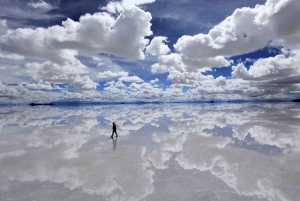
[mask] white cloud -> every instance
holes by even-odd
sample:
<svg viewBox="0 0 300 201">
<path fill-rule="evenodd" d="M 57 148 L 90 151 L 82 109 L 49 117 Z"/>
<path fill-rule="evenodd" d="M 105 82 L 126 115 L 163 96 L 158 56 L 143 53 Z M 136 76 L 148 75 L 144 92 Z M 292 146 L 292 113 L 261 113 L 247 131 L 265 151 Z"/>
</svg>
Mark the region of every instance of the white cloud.
<svg viewBox="0 0 300 201">
<path fill-rule="evenodd" d="M 243 63 L 237 65 L 232 67 L 232 75 L 236 77 L 247 81 L 258 89 L 260 90 L 259 95 L 262 96 L 264 95 L 287 94 L 292 92 L 297 93 L 300 91 L 300 69 L 299 64 L 300 60 L 298 55 L 294 55 L 289 57 L 281 54 L 274 57 L 267 58 L 263 59 L 258 59 L 254 64 L 250 66 L 249 70 L 245 67 Z"/>
<path fill-rule="evenodd" d="M 151 69 L 152 73 L 158 74 L 159 73 L 164 73 L 168 72 L 172 70 L 185 71 L 186 69 L 186 67 L 182 61 L 182 59 L 180 55 L 176 53 L 172 53 L 169 55 L 163 55 L 158 58 L 158 62 L 160 63 L 157 63 L 151 66 Z"/>
<path fill-rule="evenodd" d="M 101 10 L 105 10 L 109 12 L 110 13 L 114 13 L 114 14 L 122 12 L 125 9 L 121 2 L 117 1 L 110 1 L 105 7 L 101 7 Z M 100 7 L 99 8 L 100 10 Z"/>
<path fill-rule="evenodd" d="M 155 0 L 123 0 L 121 1 L 112 1 L 108 2 L 108 3 L 105 7 L 101 7 L 101 10 L 105 10 L 109 12 L 114 14 L 122 12 L 125 9 L 129 9 L 140 5 L 147 4 L 155 2 Z"/>
<path fill-rule="evenodd" d="M 139 83 L 143 82 L 143 80 L 137 76 L 125 76 L 127 77 L 124 76 L 118 79 L 121 81 L 128 82 L 134 82 Z"/>
<path fill-rule="evenodd" d="M 157 63 L 151 66 L 152 73 L 164 73 L 169 72 L 168 79 L 176 84 L 194 85 L 194 88 L 188 91 L 190 98 L 204 98 L 203 94 L 212 98 L 230 97 L 227 93 L 233 93 L 232 98 L 263 97 L 268 98 L 277 96 L 282 98 L 284 93 L 296 93 L 300 91 L 299 78 L 299 69 L 297 63 L 299 63 L 299 42 L 297 41 L 300 35 L 300 24 L 294 16 L 299 16 L 300 2 L 291 0 L 269 0 L 263 5 L 258 5 L 254 8 L 247 7 L 236 9 L 233 14 L 210 30 L 208 34 L 200 34 L 193 36 L 182 36 L 174 46 L 178 53 L 160 56 Z M 221 67 L 230 65 L 229 57 L 254 51 L 264 47 L 270 42 L 274 45 L 284 46 L 284 49 L 292 48 L 291 50 L 285 51 L 286 55 L 279 55 L 272 58 L 262 59 L 257 60 L 248 71 L 242 63 L 233 67 L 232 75 L 240 79 L 226 80 L 223 76 L 216 80 L 208 79 L 199 72 L 207 71 L 214 67 Z M 201 84 L 195 85 L 199 80 Z M 207 89 L 204 87 L 212 87 Z"/>
<path fill-rule="evenodd" d="M 85 77 L 76 77 L 76 78 L 68 87 L 68 91 L 74 91 L 74 87 L 73 89 L 74 86 L 76 89 L 75 91 L 92 91 L 96 90 L 96 89 L 98 85 L 97 83 L 91 80 L 88 76 L 83 76 Z"/>
<path fill-rule="evenodd" d="M 134 90 L 139 90 L 140 89 L 140 85 L 136 83 L 131 83 L 129 87 L 129 89 Z"/>
<path fill-rule="evenodd" d="M 249 70 L 245 67 L 243 63 L 238 64 L 237 66 L 232 66 L 233 70 L 232 74 L 233 76 L 247 80 L 272 80 L 282 78 L 286 78 L 287 83 L 289 80 L 289 76 L 296 76 L 294 75 L 300 76 L 300 68 L 299 64 L 300 60 L 297 56 L 291 57 L 287 57 L 281 54 L 274 57 L 267 58 L 263 59 L 258 59 L 254 64 L 250 66 Z"/>
<path fill-rule="evenodd" d="M 100 57 L 99 55 L 96 57 L 91 58 L 93 59 L 93 64 L 95 60 L 95 62 L 99 68 L 100 69 L 104 71 L 106 70 L 107 71 L 121 71 L 122 69 L 123 68 L 116 63 L 109 57 L 102 56 Z"/>
<path fill-rule="evenodd" d="M 37 81 L 41 82 L 44 81 L 53 83 L 58 84 L 66 84 L 70 83 L 68 87 L 68 91 L 75 92 L 91 91 L 95 90 L 98 84 L 91 80 L 89 76 L 81 76 L 81 74 L 87 73 L 87 67 L 85 66 L 78 60 L 73 57 L 72 56 L 67 64 L 61 65 L 47 61 L 43 63 L 27 63 L 25 66 L 28 74 Z"/>
<path fill-rule="evenodd" d="M 10 87 L 4 84 L 0 81 L 0 97 L 2 98 L 13 99 L 17 97 L 19 97 L 23 95 L 26 95 L 28 92 L 28 90 L 24 88 L 20 87 Z"/>
<path fill-rule="evenodd" d="M 155 36 L 147 47 L 146 49 L 146 53 L 150 54 L 154 56 L 167 55 L 170 51 L 169 47 L 164 43 L 167 42 L 167 37 L 157 36 L 156 38 Z"/>
<path fill-rule="evenodd" d="M 29 2 L 27 5 L 31 7 L 36 9 L 51 10 L 53 7 L 51 5 L 44 1 L 40 0 L 37 2 Z"/>
<path fill-rule="evenodd" d="M 168 79 L 174 83 L 178 84 L 191 85 L 195 84 L 195 83 L 200 81 L 209 80 L 213 79 L 213 76 L 210 75 L 206 76 L 204 75 L 200 72 L 194 73 L 184 72 L 174 71 L 176 70 L 172 71 L 171 71 L 168 76 Z"/>
<path fill-rule="evenodd" d="M 50 82 L 44 82 L 42 83 L 21 83 L 18 85 L 24 86 L 25 88 L 37 90 L 43 89 L 46 90 L 61 89 L 60 88 L 55 86 L 55 87 L 52 86 Z"/>
<path fill-rule="evenodd" d="M 291 47 L 299 47 L 298 42 L 296 42 L 296 38 L 300 33 L 300 26 L 296 19 L 299 14 L 300 3 L 298 1 L 288 0 L 268 0 L 265 5 L 258 5 L 254 8 L 250 8 L 246 7 L 234 10 L 234 13 L 212 29 L 210 30 L 208 34 L 200 34 L 193 36 L 182 36 L 173 47 L 180 53 L 184 60 L 189 61 L 200 60 L 223 60 L 220 64 L 225 64 L 225 58 L 231 56 L 238 55 L 254 51 L 258 49 L 262 48 L 272 41 L 272 44 L 281 45 Z M 211 63 L 210 67 L 214 67 L 215 63 Z"/>
<path fill-rule="evenodd" d="M 38 29 L 23 28 L 17 29 L 6 34 L 0 37 L 0 48 L 5 51 L 26 56 L 32 56 L 49 60 L 53 62 L 62 64 L 68 61 L 70 50 L 87 52 L 92 54 L 105 53 L 113 54 L 119 56 L 141 59 L 143 59 L 144 55 L 143 51 L 150 40 L 144 38 L 152 34 L 150 27 L 151 14 L 142 10 L 137 7 L 133 7 L 133 8 L 125 10 L 116 18 L 113 17 L 106 13 L 87 14 L 80 17 L 79 22 L 68 19 L 62 23 L 62 27 L 57 25 L 47 28 L 36 28 Z"/>
<path fill-rule="evenodd" d="M 186 65 L 186 69 L 189 71 L 195 71 L 199 70 L 204 71 L 210 70 L 211 67 L 221 67 L 228 66 L 231 64 L 228 60 L 221 56 L 217 56 L 212 58 L 198 59 L 187 59 L 183 57 L 182 60 L 185 65 Z"/>
<path fill-rule="evenodd" d="M 0 51 L 0 58 L 3 58 L 13 60 L 24 60 L 24 56 L 16 54 L 12 54 L 2 53 Z"/>
<path fill-rule="evenodd" d="M 77 78 L 79 74 L 85 73 L 87 72 L 87 68 L 78 60 L 72 57 L 70 59 L 69 57 L 69 62 L 63 65 L 61 65 L 47 61 L 43 63 L 28 63 L 25 65 L 28 74 L 38 81 L 41 80 L 47 81 L 55 83 L 68 83 L 73 81 Z"/>
<path fill-rule="evenodd" d="M 160 79 L 156 78 L 155 79 L 150 81 L 151 84 L 155 84 L 156 83 L 160 81 L 158 80 Z"/>
<path fill-rule="evenodd" d="M 123 71 L 115 72 L 109 71 L 106 71 L 98 73 L 97 78 L 99 78 L 101 80 L 105 80 L 114 79 L 120 77 L 126 77 L 128 76 L 128 72 Z"/>
<path fill-rule="evenodd" d="M 0 99 L 2 103 L 24 103 L 34 101 L 39 102 L 43 101 L 48 102 L 50 102 L 59 98 L 58 94 L 40 91 L 31 91 L 29 90 L 21 84 L 17 86 L 10 86 L 3 84 L 0 80 Z"/>
</svg>

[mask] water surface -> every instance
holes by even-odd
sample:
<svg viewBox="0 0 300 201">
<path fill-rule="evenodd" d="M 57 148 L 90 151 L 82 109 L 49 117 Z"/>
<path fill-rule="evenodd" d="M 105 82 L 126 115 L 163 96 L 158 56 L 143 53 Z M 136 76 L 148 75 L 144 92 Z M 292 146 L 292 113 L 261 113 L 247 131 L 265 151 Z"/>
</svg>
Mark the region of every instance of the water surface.
<svg viewBox="0 0 300 201">
<path fill-rule="evenodd" d="M 224 201 L 233 200 L 250 201 L 267 200 L 294 201 L 300 198 L 300 108 L 298 104 L 178 104 L 136 105 L 116 105 L 73 107 L 0 107 L 0 193 L 1 201 L 16 200 L 71 200 L 112 200 L 144 200 L 148 201 L 167 200 L 187 200 L 204 201 L 220 200 Z M 116 122 L 119 138 L 110 139 L 112 122 Z"/>
</svg>

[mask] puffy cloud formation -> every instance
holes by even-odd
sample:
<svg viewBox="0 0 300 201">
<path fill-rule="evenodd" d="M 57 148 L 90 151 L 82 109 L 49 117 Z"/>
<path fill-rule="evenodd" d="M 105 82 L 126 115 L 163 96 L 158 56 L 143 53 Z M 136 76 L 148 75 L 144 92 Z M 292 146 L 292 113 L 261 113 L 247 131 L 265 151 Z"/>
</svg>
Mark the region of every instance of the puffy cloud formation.
<svg viewBox="0 0 300 201">
<path fill-rule="evenodd" d="M 150 84 L 154 84 L 160 81 L 158 80 L 160 79 L 156 78 L 155 79 L 150 81 Z"/>
<path fill-rule="evenodd" d="M 209 75 L 208 76 L 204 76 L 203 74 L 199 72 L 195 73 L 183 72 L 184 73 L 177 71 L 171 71 L 169 75 L 168 74 L 168 79 L 173 82 L 179 84 L 183 84 L 192 85 L 196 83 L 197 82 L 205 80 L 213 79 L 213 76 Z"/>
<path fill-rule="evenodd" d="M 180 38 L 174 46 L 182 55 L 184 57 L 188 59 L 194 59 L 213 58 L 219 56 L 228 57 L 251 52 L 264 47 L 271 41 L 277 45 L 286 45 L 290 46 L 292 40 L 296 41 L 296 37 L 299 36 L 300 26 L 295 20 L 299 14 L 296 10 L 300 8 L 300 2 L 293 0 L 269 0 L 263 5 L 258 5 L 254 8 L 244 8 L 236 9 L 232 15 L 228 17 L 222 22 L 210 30 L 208 34 L 200 34 L 193 36 L 184 36 Z"/>
<path fill-rule="evenodd" d="M 3 83 L 16 84 L 22 82 L 31 83 L 18 86 L 31 90 L 45 89 L 49 90 L 57 84 L 64 84 L 62 97 L 67 99 L 102 100 L 161 100 L 184 100 L 233 99 L 294 98 L 300 92 L 299 73 L 300 44 L 299 44 L 300 24 L 298 20 L 300 7 L 300 3 L 295 0 L 267 0 L 264 5 L 258 5 L 253 8 L 247 7 L 236 9 L 232 14 L 215 26 L 207 33 L 200 33 L 193 36 L 185 35 L 179 38 L 174 47 L 176 52 L 171 52 L 167 44 L 167 37 L 161 36 L 154 37 L 150 43 L 148 37 L 152 35 L 151 26 L 152 15 L 137 6 L 155 2 L 153 0 L 125 0 L 121 1 L 111 1 L 102 9 L 108 11 L 82 15 L 77 22 L 69 18 L 60 25 L 50 26 L 46 28 L 28 28 L 8 29 L 6 20 L 0 20 L 0 59 L 1 79 Z M 234 64 L 229 58 L 235 56 L 255 51 L 267 45 L 271 47 L 277 46 L 282 51 L 276 56 L 251 61 L 252 65 L 248 67 L 247 63 Z M 53 7 L 44 1 L 40 0 L 24 4 L 30 11 L 42 14 Z M 134 75 L 148 72 L 150 64 L 152 74 L 159 74 L 160 86 L 155 85 L 155 81 L 146 82 Z M 102 92 L 93 92 L 98 88 L 96 82 L 114 80 L 114 82 L 108 82 Z M 216 69 L 232 65 L 232 78 L 226 69 Z M 149 57 L 141 63 L 135 59 L 145 59 L 145 55 Z M 139 66 L 143 69 L 134 70 L 131 66 Z M 8 21 L 9 28 L 17 26 Z M 154 56 L 158 56 L 158 61 L 153 63 Z M 168 81 L 173 82 L 170 87 Z M 7 96 L 12 97 L 8 92 Z"/>
<path fill-rule="evenodd" d="M 21 96 L 27 94 L 28 92 L 29 91 L 24 88 L 17 87 L 15 88 L 16 87 L 11 87 L 7 86 L 0 81 L 0 97 L 3 98 L 13 99 L 17 96 Z"/>
<path fill-rule="evenodd" d="M 33 91 L 29 90 L 29 88 L 42 89 L 49 89 L 49 83 L 41 84 L 35 84 L 27 86 L 27 84 L 23 85 L 25 83 L 21 83 L 17 86 L 9 86 L 5 84 L 3 84 L 0 80 L 0 96 L 2 103 L 11 103 L 15 101 L 16 102 L 27 102 L 36 101 L 38 102 L 45 101 L 47 102 L 59 99 L 59 95 L 55 93 L 49 93 L 42 91 Z"/>
<path fill-rule="evenodd" d="M 150 27 L 151 14 L 142 10 L 136 6 L 132 6 L 121 13 L 116 18 L 107 13 L 100 13 L 88 14 L 81 16 L 78 22 L 70 19 L 63 22 L 61 27 L 57 25 L 46 28 L 19 28 L 15 30 L 7 31 L 6 21 L 1 19 L 0 26 L 0 31 L 2 35 L 0 38 L 1 58 L 16 60 L 21 60 L 25 58 L 35 58 L 25 63 L 26 73 L 38 82 L 47 82 L 61 84 L 69 84 L 68 89 L 73 92 L 82 92 L 95 90 L 97 85 L 92 79 L 109 79 L 115 75 L 108 71 L 98 74 L 99 77 L 89 74 L 93 72 L 88 68 L 77 58 L 79 54 L 83 53 L 91 55 L 102 53 L 113 54 L 119 56 L 137 59 L 144 59 L 144 50 L 150 41 L 144 38 L 152 34 Z M 127 82 L 143 82 L 139 77 L 129 77 L 127 72 L 121 71 L 116 76 Z M 41 1 L 37 3 L 30 3 L 30 6 L 37 8 L 44 8 L 45 2 Z"/>
<path fill-rule="evenodd" d="M 29 2 L 28 5 L 29 6 L 36 9 L 51 10 L 53 7 L 51 5 L 44 1 L 40 0 L 37 2 Z"/>
<path fill-rule="evenodd" d="M 83 73 L 87 73 L 87 69 L 85 65 L 84 65 L 78 60 L 74 58 L 76 57 L 71 57 L 69 61 L 69 62 L 66 63 L 62 65 L 57 64 L 50 61 L 47 61 L 43 63 L 27 63 L 25 66 L 28 73 L 30 75 L 36 80 L 42 80 L 49 81 L 57 83 L 67 83 L 71 82 L 78 77 L 78 75 Z"/>
<path fill-rule="evenodd" d="M 155 36 L 147 47 L 146 49 L 146 53 L 150 54 L 154 56 L 161 55 L 165 55 L 169 53 L 170 51 L 169 47 L 164 43 L 167 42 L 167 37 L 157 36 L 156 38 Z"/>
<path fill-rule="evenodd" d="M 47 90 L 60 89 L 60 88 L 56 86 L 52 86 L 50 82 L 44 81 L 46 82 L 38 83 L 22 83 L 18 84 L 21 85 L 28 89 L 32 89 L 37 90 L 42 89 Z"/>
<path fill-rule="evenodd" d="M 85 77 L 76 77 L 74 81 L 68 86 L 68 91 L 72 91 L 73 90 L 72 87 L 74 87 L 79 91 L 92 91 L 96 90 L 96 89 L 98 85 L 97 83 L 91 80 L 88 76 L 83 76 Z"/>
<path fill-rule="evenodd" d="M 3 58 L 13 60 L 23 60 L 24 58 L 24 56 L 16 54 L 12 54 L 2 53 L 0 51 L 0 58 Z"/>
<path fill-rule="evenodd" d="M 172 53 L 168 55 L 163 55 L 158 58 L 159 59 L 159 63 L 153 64 L 151 67 L 152 74 L 153 73 L 157 74 L 160 73 L 165 73 L 173 70 L 184 71 L 186 70 L 186 66 L 184 64 L 180 55 L 176 53 Z"/>
<path fill-rule="evenodd" d="M 115 72 L 109 71 L 106 71 L 98 73 L 97 78 L 99 78 L 101 80 L 107 80 L 114 79 L 120 77 L 126 77 L 128 76 L 128 72 L 123 71 Z"/>
<path fill-rule="evenodd" d="M 155 0 L 123 0 L 121 1 L 110 1 L 105 7 L 101 7 L 102 10 L 105 10 L 109 12 L 114 14 L 122 12 L 125 9 L 129 9 L 133 7 L 141 5 L 155 2 Z"/>
<path fill-rule="evenodd" d="M 232 75 L 238 78 L 249 81 L 251 83 L 261 90 L 261 94 L 296 93 L 300 91 L 300 82 L 299 80 L 300 76 L 299 59 L 299 55 L 287 56 L 281 54 L 274 57 L 263 59 L 257 60 L 254 64 L 250 66 L 249 70 L 241 63 L 236 66 L 231 67 L 233 70 Z"/>
<path fill-rule="evenodd" d="M 201 33 L 193 36 L 186 35 L 181 37 L 174 46 L 177 53 L 160 56 L 157 63 L 151 66 L 152 73 L 169 73 L 168 79 L 176 84 L 183 84 L 194 85 L 194 89 L 189 90 L 191 97 L 207 95 L 211 97 L 224 96 L 228 93 L 239 92 L 231 97 L 237 98 L 258 97 L 262 98 L 267 97 L 274 97 L 283 98 L 285 93 L 299 93 L 299 68 L 297 64 L 299 59 L 299 43 L 297 39 L 300 33 L 300 24 L 295 17 L 299 16 L 300 2 L 293 0 L 269 0 L 263 5 L 258 5 L 253 8 L 246 7 L 237 9 L 232 14 L 219 24 L 214 27 L 206 34 Z M 230 66 L 232 62 L 227 59 L 232 56 L 239 55 L 255 51 L 269 45 L 284 47 L 281 54 L 270 58 L 262 59 L 258 59 L 248 70 L 243 63 L 237 65 L 232 67 L 232 71 L 233 79 L 217 78 L 216 80 L 208 79 L 199 72 L 208 71 L 213 67 L 219 67 Z M 209 86 L 213 88 L 206 88 Z"/>
<path fill-rule="evenodd" d="M 119 80 L 119 81 L 130 82 L 140 83 L 144 81 L 143 80 L 137 76 L 122 76 L 124 77 L 120 77 Z"/>
<path fill-rule="evenodd" d="M 264 80 L 269 81 L 271 80 L 278 81 L 279 84 L 281 78 L 285 78 L 291 76 L 300 76 L 300 68 L 298 64 L 299 64 L 300 60 L 297 56 L 285 57 L 287 56 L 281 54 L 274 57 L 272 57 L 264 59 L 260 59 L 255 62 L 252 66 L 251 65 L 248 71 L 242 62 L 236 66 L 233 66 L 233 70 L 232 75 L 238 78 L 241 78 L 245 80 Z M 287 78 L 286 82 L 290 82 L 289 81 L 293 83 L 293 80 Z"/>
<path fill-rule="evenodd" d="M 143 50 L 148 43 L 148 39 L 143 38 L 152 34 L 150 27 L 151 14 L 142 10 L 137 7 L 133 7 L 133 8 L 125 10 L 116 18 L 113 17 L 106 13 L 87 14 L 80 17 L 79 22 L 68 19 L 62 23 L 62 26 L 54 26 L 47 28 L 30 29 L 30 28 L 17 29 L 8 33 L 0 38 L 0 46 L 2 50 L 27 56 L 32 56 L 46 59 L 61 64 L 68 61 L 69 57 L 69 50 L 82 51 L 95 54 L 101 53 L 105 53 L 134 58 L 143 59 L 144 55 Z"/>
</svg>

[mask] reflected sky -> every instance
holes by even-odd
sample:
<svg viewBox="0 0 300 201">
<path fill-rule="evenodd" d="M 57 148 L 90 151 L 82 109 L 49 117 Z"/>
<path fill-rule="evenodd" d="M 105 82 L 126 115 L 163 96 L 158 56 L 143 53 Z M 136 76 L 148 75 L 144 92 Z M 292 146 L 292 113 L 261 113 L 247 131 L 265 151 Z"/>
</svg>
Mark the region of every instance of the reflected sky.
<svg viewBox="0 0 300 201">
<path fill-rule="evenodd" d="M 233 200 L 250 201 L 254 200 L 285 201 L 299 200 L 300 194 L 300 106 L 289 102 L 288 104 L 174 104 L 118 105 L 74 107 L 0 107 L 0 194 L 1 200 L 107 200 L 115 201 L 151 200 Z M 116 123 L 119 137 L 111 140 L 112 122 Z"/>
</svg>

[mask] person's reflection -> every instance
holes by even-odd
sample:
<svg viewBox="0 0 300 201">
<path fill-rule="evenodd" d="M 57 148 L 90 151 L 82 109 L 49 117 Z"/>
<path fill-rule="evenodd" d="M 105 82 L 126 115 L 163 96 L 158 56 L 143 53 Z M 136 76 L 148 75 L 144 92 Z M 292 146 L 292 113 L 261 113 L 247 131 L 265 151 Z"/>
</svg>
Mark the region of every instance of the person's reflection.
<svg viewBox="0 0 300 201">
<path fill-rule="evenodd" d="M 119 138 L 115 137 L 117 138 L 112 138 L 113 146 L 113 147 L 114 152 L 117 146 L 117 139 Z"/>
</svg>

